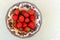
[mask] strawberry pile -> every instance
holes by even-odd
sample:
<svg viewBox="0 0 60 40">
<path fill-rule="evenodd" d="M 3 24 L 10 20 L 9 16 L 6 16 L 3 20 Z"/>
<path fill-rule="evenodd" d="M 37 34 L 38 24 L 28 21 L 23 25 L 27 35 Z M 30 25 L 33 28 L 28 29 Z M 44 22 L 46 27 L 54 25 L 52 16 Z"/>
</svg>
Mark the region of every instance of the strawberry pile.
<svg viewBox="0 0 60 40">
<path fill-rule="evenodd" d="M 15 22 L 13 25 L 13 27 L 21 31 L 30 32 L 31 30 L 35 30 L 36 26 L 35 25 L 36 16 L 35 15 L 35 10 L 31 9 L 29 11 L 16 9 L 13 11 L 12 19 L 14 23 Z"/>
</svg>

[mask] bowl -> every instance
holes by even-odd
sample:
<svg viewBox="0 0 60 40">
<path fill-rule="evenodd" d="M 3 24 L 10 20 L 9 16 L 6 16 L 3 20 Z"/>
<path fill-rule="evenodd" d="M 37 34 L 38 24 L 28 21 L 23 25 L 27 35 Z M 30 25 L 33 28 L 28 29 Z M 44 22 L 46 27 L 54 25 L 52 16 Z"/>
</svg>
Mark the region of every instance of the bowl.
<svg viewBox="0 0 60 40">
<path fill-rule="evenodd" d="M 12 6 L 8 9 L 5 20 L 6 20 L 6 24 L 9 31 L 14 35 L 21 38 L 27 38 L 27 37 L 30 37 L 37 33 L 39 30 L 40 28 L 42 23 L 42 16 L 41 16 L 41 13 L 40 10 L 36 6 L 36 5 L 29 2 L 19 2 L 19 3 L 17 3 Z M 21 31 L 22 29 L 21 28 L 18 30 L 17 28 L 13 27 L 13 24 L 16 23 L 16 26 L 18 23 L 16 22 L 16 20 L 13 21 L 13 19 L 16 19 L 17 17 L 16 17 L 12 19 L 12 17 L 13 15 L 17 15 L 17 14 L 13 14 L 14 13 L 14 10 L 21 10 L 20 12 L 19 11 L 16 11 L 19 12 L 19 13 L 22 12 L 23 13 L 22 10 L 25 10 L 29 12 L 30 11 L 29 17 L 27 16 L 27 13 L 26 16 L 24 14 L 19 14 L 18 18 L 19 18 L 21 15 L 24 15 L 24 18 L 25 18 L 24 20 L 27 19 L 25 17 L 27 17 L 30 18 L 31 17 L 31 19 L 30 20 L 33 20 L 34 19 L 34 17 L 31 17 L 33 15 L 35 16 L 35 20 L 33 21 L 34 22 L 35 26 L 33 27 L 31 26 L 30 27 L 32 27 L 32 29 L 30 28 L 30 29 L 29 28 L 23 28 L 24 31 Z M 29 30 L 29 32 L 26 32 L 25 30 Z M 33 9 L 35 14 L 30 14 L 33 13 Z M 30 21 L 29 23 L 26 24 L 29 25 L 30 22 L 32 22 L 32 21 Z M 22 27 L 24 22 L 26 22 L 24 21 L 24 22 L 22 22 Z M 20 22 L 23 20 L 23 17 L 22 20 L 20 19 L 21 21 Z M 20 27 L 21 26 L 21 23 L 20 26 L 17 26 Z M 31 9 L 32 9 L 32 12 L 31 12 Z M 31 25 L 33 25 L 32 23 Z M 34 27 L 36 28 L 34 29 Z M 18 19 L 19 20 L 19 19 Z"/>
</svg>

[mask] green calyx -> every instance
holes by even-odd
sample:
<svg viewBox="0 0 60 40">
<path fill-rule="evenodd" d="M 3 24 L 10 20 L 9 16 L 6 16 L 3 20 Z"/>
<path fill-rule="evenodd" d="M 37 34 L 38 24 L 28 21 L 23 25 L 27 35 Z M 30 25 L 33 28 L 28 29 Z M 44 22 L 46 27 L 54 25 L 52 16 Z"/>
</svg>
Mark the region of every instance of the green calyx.
<svg viewBox="0 0 60 40">
<path fill-rule="evenodd" d="M 30 28 L 27 29 L 29 33 L 31 30 Z"/>
<path fill-rule="evenodd" d="M 21 31 L 24 29 L 20 28 L 18 29 Z"/>
</svg>

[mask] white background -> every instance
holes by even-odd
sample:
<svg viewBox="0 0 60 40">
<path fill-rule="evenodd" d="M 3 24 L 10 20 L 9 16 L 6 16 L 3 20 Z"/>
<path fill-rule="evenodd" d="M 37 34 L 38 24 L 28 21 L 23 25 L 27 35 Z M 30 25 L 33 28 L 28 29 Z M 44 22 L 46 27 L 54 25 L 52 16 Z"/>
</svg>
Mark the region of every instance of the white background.
<svg viewBox="0 0 60 40">
<path fill-rule="evenodd" d="M 30 2 L 34 4 L 40 9 L 42 16 L 42 25 L 38 33 L 33 36 L 29 38 L 22 39 L 14 36 L 10 33 L 6 27 L 5 18 L 6 15 L 9 8 L 10 7 L 14 4 L 18 2 L 25 1 L 23 0 L 0 0 L 0 40 L 60 40 L 60 0 L 24 0 Z"/>
</svg>

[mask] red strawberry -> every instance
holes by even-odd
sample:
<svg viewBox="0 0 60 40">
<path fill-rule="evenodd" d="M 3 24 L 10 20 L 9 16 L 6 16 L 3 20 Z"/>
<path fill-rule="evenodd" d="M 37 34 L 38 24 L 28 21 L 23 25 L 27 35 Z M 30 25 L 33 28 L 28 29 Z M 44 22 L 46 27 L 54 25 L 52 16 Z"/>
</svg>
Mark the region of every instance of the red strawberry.
<svg viewBox="0 0 60 40">
<path fill-rule="evenodd" d="M 15 12 L 14 13 L 17 15 L 21 12 L 19 11 L 21 10 L 17 9 L 13 11 Z"/>
<path fill-rule="evenodd" d="M 29 27 L 25 27 L 24 30 L 26 32 L 30 32 L 31 29 Z"/>
<path fill-rule="evenodd" d="M 22 28 L 22 23 L 17 23 L 17 28 L 19 28 L 17 29 Z"/>
<path fill-rule="evenodd" d="M 13 24 L 13 27 L 17 28 L 17 25 L 15 24 Z"/>
<path fill-rule="evenodd" d="M 30 20 L 34 21 L 35 20 L 35 16 L 30 16 Z"/>
<path fill-rule="evenodd" d="M 23 10 L 22 9 L 22 13 L 25 17 L 29 17 L 29 13 L 27 11 Z"/>
<path fill-rule="evenodd" d="M 29 18 L 25 18 L 25 22 L 28 23 L 30 21 Z"/>
<path fill-rule="evenodd" d="M 36 10 L 30 9 L 29 13 L 30 15 L 34 15 L 35 11 Z"/>
<path fill-rule="evenodd" d="M 31 22 L 27 25 L 33 30 L 35 29 L 35 23 L 33 22 Z"/>
<path fill-rule="evenodd" d="M 18 19 L 17 22 L 20 22 Z"/>
<path fill-rule="evenodd" d="M 19 17 L 19 21 L 22 22 L 24 21 L 24 16 L 20 15 Z"/>
<path fill-rule="evenodd" d="M 24 28 L 28 25 L 26 23 L 23 23 L 23 28 Z"/>
<path fill-rule="evenodd" d="M 13 14 L 12 19 L 16 21 L 18 18 L 18 16 L 17 15 L 14 15 Z"/>
</svg>

